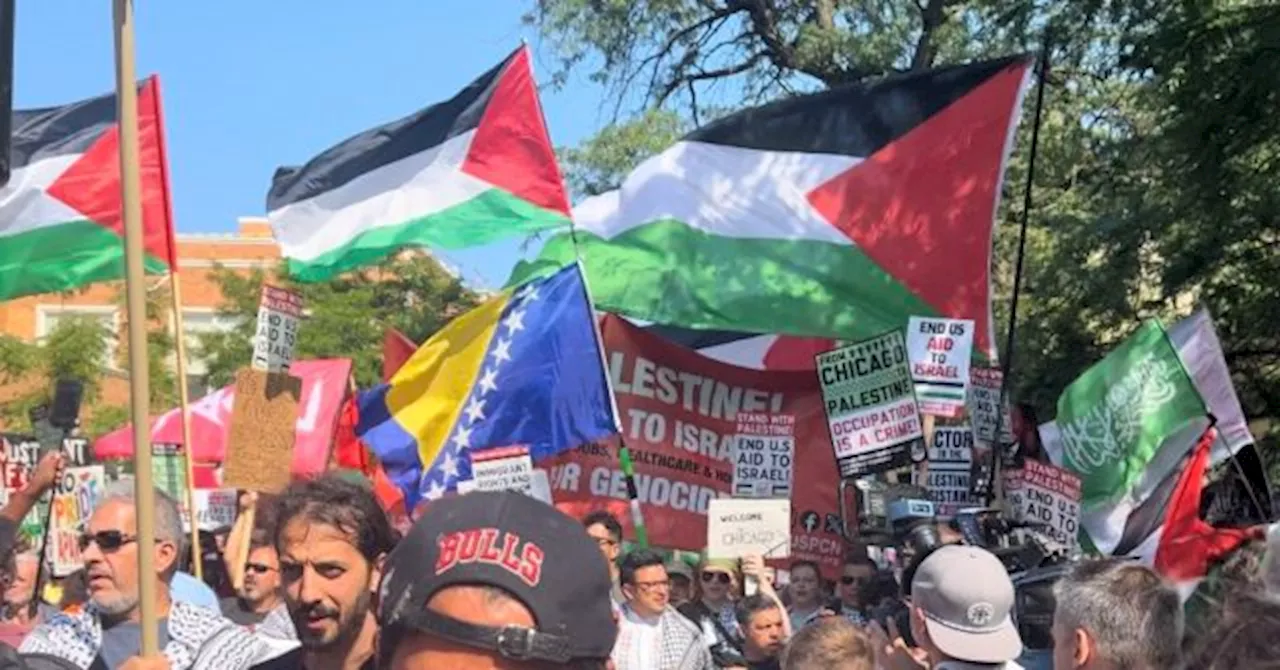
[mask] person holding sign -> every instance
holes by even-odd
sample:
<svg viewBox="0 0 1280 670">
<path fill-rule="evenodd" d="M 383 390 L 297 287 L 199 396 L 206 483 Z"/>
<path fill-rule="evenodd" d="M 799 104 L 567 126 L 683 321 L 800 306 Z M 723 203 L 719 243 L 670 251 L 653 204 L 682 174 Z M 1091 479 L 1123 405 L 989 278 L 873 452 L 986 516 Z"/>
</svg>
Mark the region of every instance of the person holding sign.
<svg viewBox="0 0 1280 670">
<path fill-rule="evenodd" d="M 170 586 L 186 536 L 176 502 L 161 491 L 155 491 L 155 520 L 154 575 L 139 575 L 139 552 L 148 549 L 138 546 L 134 484 L 117 482 L 107 487 L 78 542 L 86 573 L 90 602 L 79 614 L 58 614 L 36 628 L 22 645 L 21 652 L 52 655 L 83 669 L 104 668 L 166 667 L 172 670 L 245 670 L 272 659 L 276 653 L 264 642 L 212 610 L 171 600 Z M 165 660 L 141 659 L 140 580 L 156 579 L 160 646 Z"/>
</svg>

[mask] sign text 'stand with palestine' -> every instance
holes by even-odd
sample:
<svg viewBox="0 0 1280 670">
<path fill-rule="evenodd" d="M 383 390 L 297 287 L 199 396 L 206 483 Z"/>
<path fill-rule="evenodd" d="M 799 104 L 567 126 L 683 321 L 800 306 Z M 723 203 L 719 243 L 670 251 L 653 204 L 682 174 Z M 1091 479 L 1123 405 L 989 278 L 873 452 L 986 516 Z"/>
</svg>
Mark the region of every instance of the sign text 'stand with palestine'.
<svg viewBox="0 0 1280 670">
<path fill-rule="evenodd" d="M 922 428 L 904 342 L 901 331 L 895 330 L 880 336 L 817 355 L 817 370 L 836 459 L 841 476 L 859 476 L 892 470 L 911 463 L 913 452 L 923 455 Z"/>
<path fill-rule="evenodd" d="M 968 383 L 974 336 L 974 324 L 973 320 L 933 318 L 913 316 L 908 320 L 907 341 L 912 377 L 916 384 L 916 396 L 919 402 L 921 414 L 955 418 L 962 416 L 966 405 L 966 387 Z"/>
</svg>

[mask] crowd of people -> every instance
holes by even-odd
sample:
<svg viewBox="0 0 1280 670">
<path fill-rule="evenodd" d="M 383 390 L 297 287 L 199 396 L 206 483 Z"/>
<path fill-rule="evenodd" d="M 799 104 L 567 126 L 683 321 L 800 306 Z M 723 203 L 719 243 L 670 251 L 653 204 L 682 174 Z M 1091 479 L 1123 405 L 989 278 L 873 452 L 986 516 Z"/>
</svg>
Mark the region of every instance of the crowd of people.
<svg viewBox="0 0 1280 670">
<path fill-rule="evenodd" d="M 254 526 L 233 528 L 212 556 L 246 556 L 227 566 L 235 592 L 208 573 L 209 585 L 194 579 L 184 565 L 187 538 L 177 504 L 161 492 L 156 495 L 154 548 L 139 546 L 133 485 L 110 486 L 95 507 L 79 541 L 85 567 L 78 588 L 66 581 L 56 603 L 36 589 L 39 562 L 31 547 L 15 541 L 17 525 L 56 478 L 57 456 L 41 461 L 26 489 L 15 493 L 0 514 L 5 586 L 2 626 L 12 649 L 0 654 L 0 668 L 108 670 L 248 670 L 480 669 L 749 670 L 885 670 L 1015 668 L 1025 649 L 1016 624 L 1016 590 L 1000 559 L 982 548 L 953 543 L 935 548 L 899 572 L 854 552 L 831 582 L 816 563 L 797 561 L 781 574 L 756 555 L 738 560 L 704 558 L 696 565 L 642 547 L 624 553 L 621 524 L 608 513 L 596 512 L 579 521 L 516 493 L 473 493 L 434 501 L 403 537 L 395 531 L 367 485 L 334 474 L 297 483 L 270 501 L 244 497 Z M 1146 566 L 1116 558 L 1080 562 L 1056 583 L 1052 633 L 1054 670 L 1120 670 L 1264 668 L 1277 664 L 1272 627 L 1280 623 L 1280 602 L 1267 597 L 1279 572 L 1262 554 L 1236 589 L 1224 590 L 1218 609 L 1194 635 L 1185 623 L 1181 595 Z M 140 596 L 142 580 L 154 580 L 161 656 L 142 657 Z M 139 556 L 151 550 L 154 574 L 141 574 Z"/>
</svg>

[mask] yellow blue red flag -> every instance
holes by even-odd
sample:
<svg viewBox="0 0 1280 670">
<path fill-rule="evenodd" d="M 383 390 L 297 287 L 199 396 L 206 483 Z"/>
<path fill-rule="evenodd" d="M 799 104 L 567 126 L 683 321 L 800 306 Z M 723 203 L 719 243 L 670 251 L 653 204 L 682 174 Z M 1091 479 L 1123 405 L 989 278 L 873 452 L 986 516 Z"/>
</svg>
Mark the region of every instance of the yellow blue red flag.
<svg viewBox="0 0 1280 670">
<path fill-rule="evenodd" d="M 470 477 L 470 452 L 499 446 L 526 445 L 535 461 L 617 433 L 618 423 L 586 285 L 577 263 L 548 277 L 505 292 L 456 319 L 421 346 L 390 381 L 360 394 L 357 433 L 378 459 L 389 478 L 403 491 L 410 510 L 422 499 L 436 499 Z"/>
</svg>

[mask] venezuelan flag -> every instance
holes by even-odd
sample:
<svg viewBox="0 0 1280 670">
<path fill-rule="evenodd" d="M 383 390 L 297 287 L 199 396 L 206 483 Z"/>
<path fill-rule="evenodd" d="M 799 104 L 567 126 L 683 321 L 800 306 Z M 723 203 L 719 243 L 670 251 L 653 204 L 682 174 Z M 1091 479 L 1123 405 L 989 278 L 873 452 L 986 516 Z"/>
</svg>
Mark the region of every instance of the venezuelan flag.
<svg viewBox="0 0 1280 670">
<path fill-rule="evenodd" d="M 421 346 L 390 381 L 360 394 L 357 433 L 377 458 L 390 479 L 404 492 L 407 508 L 412 510 L 420 499 L 435 499 L 470 477 L 470 451 L 501 446 L 526 445 L 535 461 L 617 433 L 618 421 L 586 286 L 579 265 L 573 264 L 548 277 L 505 292 L 456 319 Z"/>
</svg>

